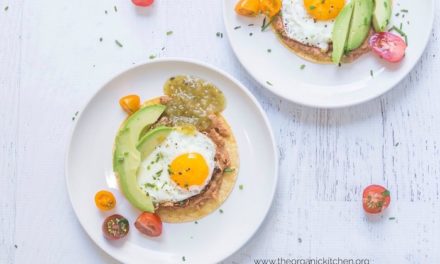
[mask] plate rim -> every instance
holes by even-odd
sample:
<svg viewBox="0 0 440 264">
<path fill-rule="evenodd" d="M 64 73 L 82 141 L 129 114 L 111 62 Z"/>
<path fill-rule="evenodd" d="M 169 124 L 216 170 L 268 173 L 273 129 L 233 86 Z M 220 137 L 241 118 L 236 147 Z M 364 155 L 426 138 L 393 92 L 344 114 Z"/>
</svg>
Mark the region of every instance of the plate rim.
<svg viewBox="0 0 440 264">
<path fill-rule="evenodd" d="M 267 208 L 263 208 L 266 212 L 259 222 L 257 227 L 241 245 L 216 261 L 220 262 L 223 261 L 237 252 L 250 242 L 261 228 L 263 224 L 266 220 L 273 204 L 279 180 L 279 155 L 277 149 L 277 144 L 271 124 L 263 108 L 256 98 L 241 82 L 225 71 L 215 66 L 195 59 L 183 57 L 163 57 L 149 61 L 145 60 L 124 68 L 102 83 L 90 96 L 83 105 L 79 108 L 78 113 L 75 117 L 75 121 L 70 130 L 67 142 L 68 144 L 66 150 L 64 161 L 64 177 L 70 204 L 82 229 L 98 248 L 112 258 L 119 261 L 124 262 L 124 259 L 119 258 L 119 255 L 115 255 L 101 247 L 97 240 L 88 233 L 82 220 L 78 215 L 78 211 L 73 202 L 72 197 L 72 191 L 69 182 L 69 160 L 71 151 L 72 143 L 76 129 L 84 111 L 104 88 L 120 76 L 139 67 L 161 63 L 186 63 L 195 65 L 201 67 L 206 68 L 211 71 L 221 75 L 230 81 L 232 81 L 239 89 L 243 91 L 257 108 L 270 135 L 269 139 L 272 146 L 274 157 L 274 165 L 273 172 L 274 182 L 271 188 L 271 195 L 269 203 L 267 203 Z"/>
<path fill-rule="evenodd" d="M 427 47 L 432 34 L 435 18 L 435 0 L 429 0 L 433 8 L 432 9 L 430 15 L 431 19 L 429 22 L 429 33 L 424 41 L 424 45 L 420 51 L 418 57 L 410 67 L 400 76 L 394 82 L 394 84 L 377 92 L 360 99 L 339 103 L 313 103 L 309 101 L 306 102 L 302 101 L 296 97 L 288 96 L 283 95 L 281 92 L 275 90 L 263 80 L 254 74 L 247 68 L 243 62 L 243 58 L 239 54 L 236 47 L 233 43 L 231 38 L 232 29 L 227 24 L 226 14 L 227 10 L 227 0 L 223 0 L 222 9 L 223 24 L 225 28 L 228 41 L 231 48 L 235 56 L 248 74 L 263 87 L 268 91 L 273 94 L 290 102 L 308 107 L 322 109 L 334 109 L 347 108 L 353 106 L 362 104 L 377 98 L 385 94 L 402 82 L 403 79 L 407 77 L 409 73 L 411 73 L 422 57 Z"/>
</svg>

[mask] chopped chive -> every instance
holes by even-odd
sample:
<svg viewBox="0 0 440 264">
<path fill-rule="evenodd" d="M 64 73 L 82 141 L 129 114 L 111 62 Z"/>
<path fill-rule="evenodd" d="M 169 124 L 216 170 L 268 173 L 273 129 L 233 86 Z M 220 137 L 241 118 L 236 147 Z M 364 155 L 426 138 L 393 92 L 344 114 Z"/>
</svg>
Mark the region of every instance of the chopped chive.
<svg viewBox="0 0 440 264">
<path fill-rule="evenodd" d="M 268 85 L 273 86 L 273 84 L 271 82 L 267 81 L 266 82 Z"/>
<path fill-rule="evenodd" d="M 118 12 L 118 10 L 116 6 L 114 6 L 114 11 L 117 12 Z"/>
<path fill-rule="evenodd" d="M 263 21 L 263 23 L 261 27 L 261 31 L 264 32 L 273 22 L 275 17 L 271 18 L 269 22 L 267 24 L 266 21 L 266 16 Z"/>
<path fill-rule="evenodd" d="M 252 31 L 250 34 L 249 32 L 249 36 L 253 36 L 253 35 Z"/>
<path fill-rule="evenodd" d="M 123 44 L 117 40 L 115 40 L 115 42 L 119 47 L 123 47 Z"/>
<path fill-rule="evenodd" d="M 150 55 L 149 58 L 151 60 L 156 58 L 156 56 L 154 55 Z"/>
<path fill-rule="evenodd" d="M 238 26 L 234 27 L 234 30 L 237 30 L 241 28 L 241 26 Z"/>
<path fill-rule="evenodd" d="M 271 49 L 267 49 L 267 52 L 270 53 L 271 53 L 272 50 Z"/>
<path fill-rule="evenodd" d="M 4 11 L 8 11 L 9 7 L 10 6 L 5 6 Z"/>
<path fill-rule="evenodd" d="M 254 24 L 252 23 L 250 24 L 247 25 L 249 26 L 254 26 Z"/>
<path fill-rule="evenodd" d="M 173 31 L 167 31 L 166 34 L 168 36 L 172 35 L 173 33 Z"/>
<path fill-rule="evenodd" d="M 408 13 L 408 10 L 406 9 L 402 9 L 401 12 L 406 13 Z"/>
<path fill-rule="evenodd" d="M 370 70 L 370 73 L 371 77 L 374 77 L 374 73 L 373 70 Z"/>
<path fill-rule="evenodd" d="M 389 217 L 389 220 L 395 220 L 397 218 L 393 217 Z"/>
<path fill-rule="evenodd" d="M 185 256 L 182 256 L 182 261 L 185 262 L 186 260 Z"/>
<path fill-rule="evenodd" d="M 244 187 L 241 183 L 239 186 L 240 191 L 241 189 L 242 191 Z"/>
<path fill-rule="evenodd" d="M 309 8 L 310 10 L 314 10 L 316 7 L 314 5 L 310 5 Z"/>
<path fill-rule="evenodd" d="M 219 211 L 221 214 L 225 212 L 221 209 L 219 209 Z"/>
<path fill-rule="evenodd" d="M 224 169 L 225 174 L 226 173 L 233 172 L 236 170 L 233 168 L 228 168 L 230 167 Z"/>
<path fill-rule="evenodd" d="M 216 35 L 218 37 L 223 38 L 223 33 L 219 32 L 217 32 Z"/>
<path fill-rule="evenodd" d="M 302 64 L 300 67 L 301 70 L 304 70 L 306 66 L 305 64 Z"/>
<path fill-rule="evenodd" d="M 404 32 L 400 29 L 395 26 L 394 26 L 388 31 L 393 31 L 393 30 L 400 34 L 401 36 L 405 38 L 405 41 L 408 46 L 408 39 L 406 33 Z"/>
<path fill-rule="evenodd" d="M 100 36 L 99 41 L 102 42 L 103 40 L 102 36 L 101 38 Z"/>
</svg>

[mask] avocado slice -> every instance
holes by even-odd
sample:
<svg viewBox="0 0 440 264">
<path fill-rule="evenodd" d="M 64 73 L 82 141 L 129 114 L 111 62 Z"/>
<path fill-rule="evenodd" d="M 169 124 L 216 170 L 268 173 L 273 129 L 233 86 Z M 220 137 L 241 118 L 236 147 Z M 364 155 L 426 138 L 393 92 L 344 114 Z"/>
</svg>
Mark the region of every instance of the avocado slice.
<svg viewBox="0 0 440 264">
<path fill-rule="evenodd" d="M 332 34 L 333 49 L 332 56 L 332 60 L 335 64 L 339 64 L 344 54 L 351 22 L 354 8 L 353 2 L 351 2 L 345 6 L 336 19 L 335 22 Z"/>
<path fill-rule="evenodd" d="M 368 35 L 371 28 L 371 22 L 373 13 L 374 5 L 373 0 L 354 0 L 354 10 L 347 42 L 346 51 L 351 51 L 356 49 L 360 47 L 364 42 Z"/>
<path fill-rule="evenodd" d="M 145 134 L 139 141 L 137 145 L 137 149 L 141 154 L 141 160 L 143 160 L 153 151 L 156 146 L 163 142 L 173 129 L 174 128 L 164 126 L 160 126 L 160 127 L 155 128 Z"/>
<path fill-rule="evenodd" d="M 385 32 L 390 21 L 392 13 L 392 4 L 391 0 L 375 0 L 375 6 L 373 14 L 373 25 L 376 32 Z"/>
<path fill-rule="evenodd" d="M 121 189 L 125 196 L 132 205 L 142 211 L 154 212 L 154 206 L 150 198 L 139 187 L 137 183 L 137 172 L 141 162 L 141 154 L 136 147 L 138 143 L 141 133 L 145 127 L 156 122 L 165 110 L 166 106 L 159 104 L 142 108 L 130 116 L 122 125 L 117 134 L 115 142 L 113 162 L 113 168 L 119 179 Z"/>
</svg>

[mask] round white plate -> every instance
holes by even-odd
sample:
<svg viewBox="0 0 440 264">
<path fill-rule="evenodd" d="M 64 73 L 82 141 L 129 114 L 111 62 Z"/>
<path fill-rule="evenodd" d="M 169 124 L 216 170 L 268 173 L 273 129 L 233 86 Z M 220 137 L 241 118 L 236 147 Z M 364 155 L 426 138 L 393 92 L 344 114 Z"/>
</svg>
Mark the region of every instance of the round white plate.
<svg viewBox="0 0 440 264">
<path fill-rule="evenodd" d="M 237 81 L 227 74 L 211 66 L 189 60 L 175 59 L 161 59 L 132 68 L 112 79 L 97 92 L 81 112 L 76 121 L 67 156 L 66 167 L 66 180 L 72 205 L 80 222 L 93 241 L 106 252 L 123 263 L 181 263 L 183 256 L 187 263 L 212 263 L 220 261 L 231 255 L 246 243 L 258 229 L 270 208 L 274 196 L 278 175 L 278 161 L 274 138 L 266 116 L 254 97 Z M 126 116 L 119 106 L 118 101 L 120 97 L 129 94 L 139 94 L 143 100 L 163 95 L 162 86 L 169 77 L 180 74 L 198 76 L 214 84 L 223 91 L 227 99 L 227 107 L 224 114 L 232 128 L 238 144 L 241 165 L 236 184 L 230 196 L 221 207 L 223 213 L 216 211 L 196 223 L 192 222 L 180 224 L 164 224 L 162 237 L 150 238 L 139 233 L 133 224 L 140 212 L 132 207 L 120 192 L 112 168 L 112 149 L 115 135 L 121 123 Z M 100 228 L 105 217 L 118 212 L 127 217 L 130 223 L 130 231 L 128 237 L 122 242 L 109 242 L 104 239 Z M 117 207 L 109 213 L 102 213 L 94 205 L 94 194 L 101 189 L 111 190 L 117 198 Z M 241 191 L 239 185 L 244 185 Z"/>
<path fill-rule="evenodd" d="M 261 84 L 274 93 L 284 98 L 297 103 L 314 107 L 332 108 L 348 106 L 358 104 L 374 98 L 388 91 L 402 80 L 413 68 L 421 56 L 429 40 L 433 25 L 434 15 L 434 0 L 395 0 L 391 24 L 400 27 L 400 22 L 408 37 L 409 46 L 406 57 L 402 63 L 392 65 L 384 62 L 370 53 L 351 64 L 345 64 L 340 68 L 334 65 L 324 65 L 312 63 L 300 58 L 281 44 L 272 30 L 268 29 L 261 33 L 262 17 L 250 18 L 236 15 L 234 8 L 237 0 L 224 0 L 223 12 L 226 31 L 231 45 L 237 57 L 250 74 Z M 301 69 L 301 65 L 305 65 L 305 69 Z M 373 70 L 373 77 L 369 72 Z M 408 13 L 402 12 L 404 8 Z"/>
</svg>

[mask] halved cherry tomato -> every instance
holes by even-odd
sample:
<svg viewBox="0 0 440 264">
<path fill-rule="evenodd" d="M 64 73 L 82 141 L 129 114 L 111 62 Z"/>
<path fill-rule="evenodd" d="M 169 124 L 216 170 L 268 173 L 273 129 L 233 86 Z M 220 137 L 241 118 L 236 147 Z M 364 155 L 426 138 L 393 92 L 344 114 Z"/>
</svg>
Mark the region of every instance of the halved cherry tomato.
<svg viewBox="0 0 440 264">
<path fill-rule="evenodd" d="M 129 95 L 122 97 L 119 102 L 121 107 L 123 108 L 123 110 L 129 114 L 133 114 L 135 112 L 140 108 L 140 97 L 136 95 Z"/>
<path fill-rule="evenodd" d="M 109 240 L 117 240 L 122 238 L 126 236 L 129 231 L 129 224 L 128 220 L 124 217 L 118 214 L 114 214 L 106 218 L 102 226 L 102 230 L 105 238 Z"/>
<path fill-rule="evenodd" d="M 282 4 L 281 0 L 260 0 L 260 6 L 261 12 L 270 18 L 278 14 L 281 9 Z"/>
<path fill-rule="evenodd" d="M 97 207 L 101 210 L 106 211 L 110 210 L 114 208 L 116 204 L 116 200 L 114 196 L 111 192 L 103 190 L 100 191 L 95 194 L 95 203 Z"/>
<path fill-rule="evenodd" d="M 260 12 L 260 0 L 239 0 L 236 5 L 235 8 L 236 13 L 240 15 L 247 16 L 255 16 L 259 14 Z"/>
<path fill-rule="evenodd" d="M 157 214 L 147 212 L 143 212 L 137 219 L 135 223 L 135 227 L 142 233 L 149 236 L 154 237 L 160 236 L 162 232 L 162 222 L 160 218 Z"/>
<path fill-rule="evenodd" d="M 363 207 L 366 212 L 372 214 L 376 214 L 380 213 L 384 210 L 389 206 L 391 200 L 390 196 L 390 192 L 384 187 L 379 185 L 369 185 L 363 192 Z"/>
<path fill-rule="evenodd" d="M 133 4 L 137 6 L 139 6 L 146 7 L 151 5 L 152 3 L 153 5 L 154 0 L 132 0 Z"/>
<path fill-rule="evenodd" d="M 380 57 L 389 62 L 395 63 L 400 61 L 404 58 L 407 45 L 401 37 L 389 32 L 380 32 L 376 33 L 370 37 L 369 44 L 375 53 Z"/>
</svg>

